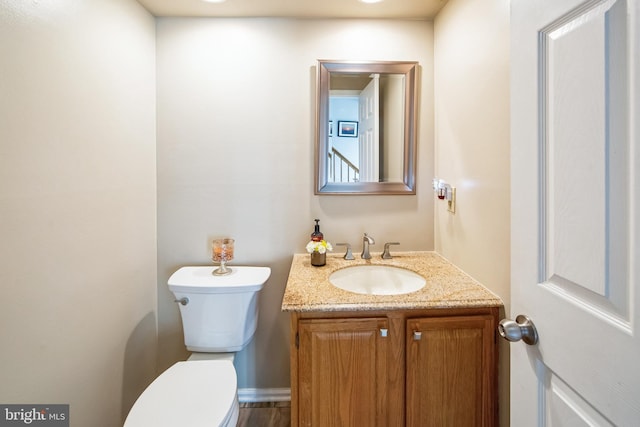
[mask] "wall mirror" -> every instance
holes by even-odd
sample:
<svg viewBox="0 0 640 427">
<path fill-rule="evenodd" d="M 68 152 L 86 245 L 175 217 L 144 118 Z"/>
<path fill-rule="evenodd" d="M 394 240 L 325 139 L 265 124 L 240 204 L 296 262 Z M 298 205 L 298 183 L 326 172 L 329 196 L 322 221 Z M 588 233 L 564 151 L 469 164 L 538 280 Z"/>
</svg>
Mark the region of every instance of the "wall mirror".
<svg viewBox="0 0 640 427">
<path fill-rule="evenodd" d="M 378 61 L 373 62 L 333 61 L 319 60 L 317 67 L 317 92 L 315 144 L 315 194 L 415 194 L 416 133 L 417 88 L 416 84 L 417 62 Z"/>
</svg>

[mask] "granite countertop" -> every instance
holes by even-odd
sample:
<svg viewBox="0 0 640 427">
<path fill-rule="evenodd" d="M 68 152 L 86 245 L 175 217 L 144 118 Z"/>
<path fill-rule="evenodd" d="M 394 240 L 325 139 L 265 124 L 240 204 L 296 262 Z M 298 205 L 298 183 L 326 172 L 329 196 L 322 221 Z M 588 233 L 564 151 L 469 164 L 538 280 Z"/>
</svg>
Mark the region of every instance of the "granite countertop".
<svg viewBox="0 0 640 427">
<path fill-rule="evenodd" d="M 393 258 L 389 260 L 381 259 L 381 253 L 372 253 L 372 258 L 368 260 L 360 259 L 357 254 L 355 260 L 344 260 L 341 253 L 327 254 L 326 266 L 316 267 L 310 265 L 310 255 L 306 253 L 294 255 L 282 303 L 282 311 L 346 311 L 445 308 L 478 307 L 499 307 L 503 305 L 501 299 L 460 269 L 435 252 L 425 251 L 415 252 L 392 252 Z M 423 276 L 427 283 L 422 289 L 408 294 L 394 295 L 369 295 L 352 293 L 338 288 L 330 284 L 328 279 L 331 273 L 341 268 L 366 264 L 390 265 L 411 270 Z"/>
</svg>

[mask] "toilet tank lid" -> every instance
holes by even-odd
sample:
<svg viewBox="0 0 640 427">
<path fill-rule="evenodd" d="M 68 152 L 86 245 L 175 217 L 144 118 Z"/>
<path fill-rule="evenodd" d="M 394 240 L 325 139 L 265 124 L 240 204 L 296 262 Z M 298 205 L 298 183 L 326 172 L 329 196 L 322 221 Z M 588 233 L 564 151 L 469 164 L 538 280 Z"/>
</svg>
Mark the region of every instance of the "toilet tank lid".
<svg viewBox="0 0 640 427">
<path fill-rule="evenodd" d="M 212 275 L 217 266 L 188 266 L 182 267 L 172 274 L 168 281 L 169 288 L 173 291 L 183 292 L 204 293 L 232 293 L 252 291 L 257 291 L 261 289 L 270 276 L 271 271 L 270 267 L 241 266 L 231 266 L 231 273 L 223 276 Z"/>
</svg>

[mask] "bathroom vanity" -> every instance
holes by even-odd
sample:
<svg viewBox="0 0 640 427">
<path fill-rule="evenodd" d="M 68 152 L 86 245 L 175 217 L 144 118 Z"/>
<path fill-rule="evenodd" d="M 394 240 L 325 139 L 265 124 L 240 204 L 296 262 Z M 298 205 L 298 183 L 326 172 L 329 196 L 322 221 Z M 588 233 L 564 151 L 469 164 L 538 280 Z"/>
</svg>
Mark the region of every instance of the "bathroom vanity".
<svg viewBox="0 0 640 427">
<path fill-rule="evenodd" d="M 498 359 L 496 329 L 502 304 L 500 299 L 462 271 L 434 252 L 397 252 L 391 260 L 384 260 L 376 253 L 372 259 L 347 261 L 338 255 L 329 255 L 325 267 L 311 267 L 308 254 L 295 254 L 282 303 L 283 310 L 291 315 L 291 372 L 292 426 L 444 426 L 494 426 L 498 425 L 497 367 Z M 408 294 L 386 295 L 357 294 L 340 289 L 331 284 L 329 278 L 334 271 L 360 264 L 365 265 L 387 265 L 415 271 L 427 280 L 423 289 Z"/>
</svg>

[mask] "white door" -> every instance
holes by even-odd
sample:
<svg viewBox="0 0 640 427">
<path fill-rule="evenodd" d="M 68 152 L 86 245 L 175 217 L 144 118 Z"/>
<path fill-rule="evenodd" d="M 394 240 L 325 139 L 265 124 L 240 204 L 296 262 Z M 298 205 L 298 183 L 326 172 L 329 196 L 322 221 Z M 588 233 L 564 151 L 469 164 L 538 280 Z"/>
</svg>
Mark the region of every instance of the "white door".
<svg viewBox="0 0 640 427">
<path fill-rule="evenodd" d="M 640 426 L 640 41 L 638 0 L 512 0 L 511 24 L 512 220 L 511 262 L 512 274 L 512 319 L 520 313 L 529 317 L 537 328 L 539 340 L 534 346 L 519 342 L 511 343 L 511 426 Z"/>
<path fill-rule="evenodd" d="M 379 74 L 371 74 L 372 79 L 359 95 L 359 170 L 359 180 L 363 182 L 379 182 L 379 167 Z"/>
</svg>

